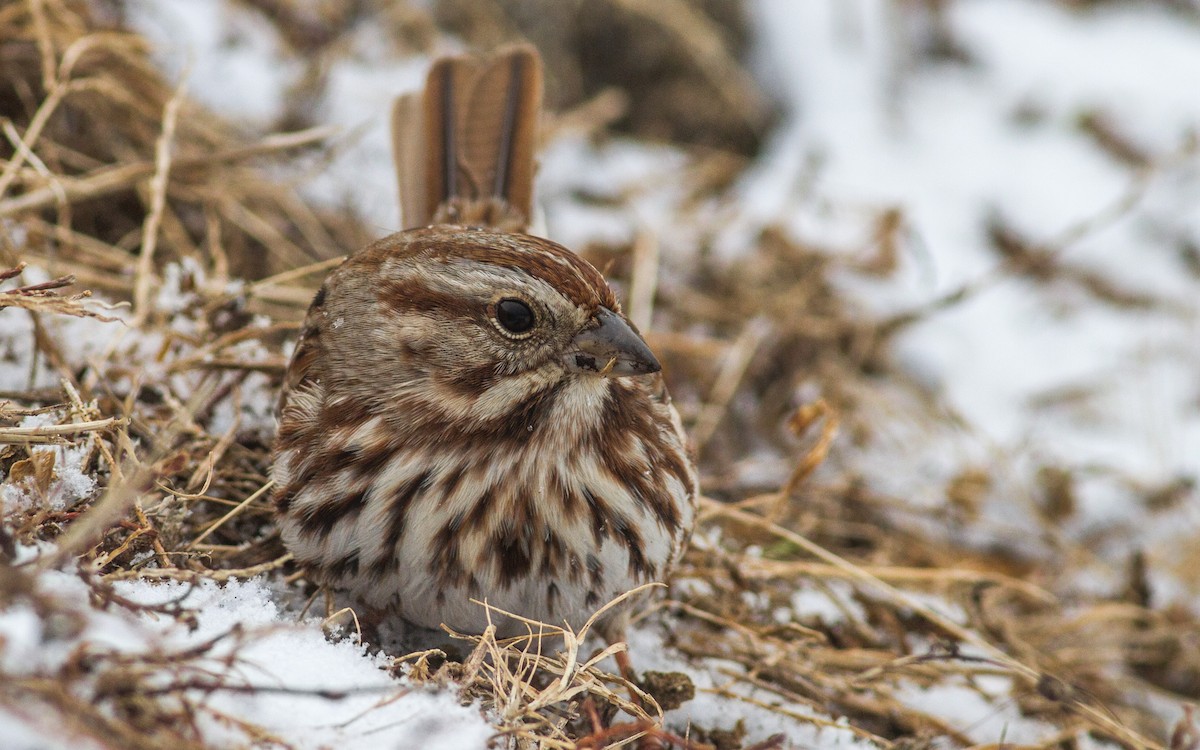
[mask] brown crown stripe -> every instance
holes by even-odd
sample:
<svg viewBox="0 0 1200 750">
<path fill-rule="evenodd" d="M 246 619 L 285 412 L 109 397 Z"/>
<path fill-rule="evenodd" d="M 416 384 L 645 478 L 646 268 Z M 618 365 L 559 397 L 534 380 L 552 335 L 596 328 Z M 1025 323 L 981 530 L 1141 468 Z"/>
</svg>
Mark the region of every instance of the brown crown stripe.
<svg viewBox="0 0 1200 750">
<path fill-rule="evenodd" d="M 462 259 L 504 266 L 520 270 L 547 283 L 581 307 L 592 308 L 603 305 L 615 309 L 616 299 L 604 278 L 592 265 L 570 250 L 549 240 L 529 235 L 514 235 L 475 230 L 459 229 L 449 241 L 440 237 L 419 237 L 414 243 L 417 249 L 428 257 L 453 260 Z"/>
<path fill-rule="evenodd" d="M 439 318 L 458 319 L 480 317 L 481 310 L 477 311 L 464 304 L 463 299 L 458 295 L 430 288 L 426 280 L 421 277 L 389 280 L 379 286 L 376 292 L 377 299 L 387 308 L 400 313 L 419 313 L 424 314 L 437 313 Z"/>
<path fill-rule="evenodd" d="M 421 257 L 437 260 L 466 260 L 518 269 L 552 286 L 580 307 L 591 310 L 603 305 L 617 311 L 619 304 L 615 295 L 601 274 L 589 263 L 568 249 L 549 240 L 530 235 L 517 235 L 467 227 L 439 225 L 404 231 L 379 240 L 348 261 L 342 268 L 353 273 L 353 267 L 376 266 L 387 258 Z"/>
</svg>

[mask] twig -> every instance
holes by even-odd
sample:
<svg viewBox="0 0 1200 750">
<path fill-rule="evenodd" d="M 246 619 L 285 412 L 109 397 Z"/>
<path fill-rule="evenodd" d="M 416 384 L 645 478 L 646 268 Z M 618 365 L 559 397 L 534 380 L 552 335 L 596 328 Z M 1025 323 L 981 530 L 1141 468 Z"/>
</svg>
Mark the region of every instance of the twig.
<svg viewBox="0 0 1200 750">
<path fill-rule="evenodd" d="M 251 503 L 260 497 L 274 485 L 274 481 L 270 480 L 257 490 L 215 522 L 188 544 L 186 549 L 192 549 L 225 523 L 239 514 Z"/>
<path fill-rule="evenodd" d="M 171 170 L 175 173 L 208 168 L 239 161 L 277 151 L 292 149 L 323 141 L 338 130 L 331 127 L 318 127 L 307 130 L 269 136 L 256 144 L 217 152 L 205 156 L 174 160 Z M 156 171 L 156 162 L 144 161 L 98 169 L 82 179 L 61 179 L 62 194 L 71 202 L 102 197 L 129 188 Z M 0 203 L 0 217 L 11 216 L 22 212 L 38 210 L 54 204 L 60 195 L 56 188 L 48 187 L 30 191 Z"/>
<path fill-rule="evenodd" d="M 180 84 L 165 106 L 162 122 L 162 132 L 156 143 L 154 175 L 150 182 L 150 206 L 143 225 L 142 245 L 135 271 L 134 296 L 134 327 L 141 325 L 150 313 L 149 301 L 153 269 L 153 260 L 158 241 L 158 232 L 165 209 L 167 187 L 171 165 L 171 147 L 174 137 L 180 108 L 183 102 L 187 84 L 186 71 Z"/>
<path fill-rule="evenodd" d="M 660 257 L 658 240 L 654 234 L 646 229 L 638 233 L 633 245 L 633 262 L 628 303 L 629 317 L 637 328 L 644 331 L 649 329 L 652 321 L 654 299 L 657 287 Z"/>
<path fill-rule="evenodd" d="M 836 412 L 824 399 L 819 399 L 814 402 L 800 406 L 792 416 L 789 426 L 798 438 L 802 438 L 814 422 L 822 420 L 822 429 L 816 442 L 796 463 L 787 481 L 778 493 L 768 517 L 775 521 L 781 518 L 787 502 L 795 493 L 798 488 L 826 458 L 838 431 L 840 421 Z"/>
<path fill-rule="evenodd" d="M 764 318 L 756 318 L 748 322 L 726 355 L 719 373 L 692 430 L 692 438 L 698 454 L 714 433 L 722 420 L 753 357 L 770 331 L 770 326 Z"/>
<path fill-rule="evenodd" d="M 60 442 L 64 436 L 122 428 L 128 425 L 128 420 L 124 418 L 111 417 L 106 419 L 90 420 L 76 423 L 30 427 L 16 427 L 0 428 L 0 444 L 11 443 L 45 443 Z"/>
<path fill-rule="evenodd" d="M 249 579 L 280 568 L 292 560 L 291 552 L 280 557 L 268 562 L 243 568 L 197 571 L 177 568 L 159 569 L 148 568 L 144 569 L 115 571 L 104 575 L 105 580 L 124 580 L 131 579 L 154 580 L 172 580 L 188 582 L 197 582 L 208 580 L 223 582 L 233 579 Z"/>
<path fill-rule="evenodd" d="M 1035 685 L 1046 679 L 1046 674 L 1016 660 L 978 634 L 960 625 L 904 592 L 897 589 L 852 563 L 799 535 L 768 520 L 703 497 L 700 508 L 708 515 L 727 516 L 768 531 L 828 563 L 844 570 L 849 578 L 857 581 L 886 599 L 907 609 L 964 643 L 979 649 L 985 656 L 1005 666 Z M 1165 750 L 1162 745 L 1123 725 L 1102 711 L 1077 699 L 1068 705 L 1101 729 L 1133 747 L 1155 750 Z"/>
</svg>

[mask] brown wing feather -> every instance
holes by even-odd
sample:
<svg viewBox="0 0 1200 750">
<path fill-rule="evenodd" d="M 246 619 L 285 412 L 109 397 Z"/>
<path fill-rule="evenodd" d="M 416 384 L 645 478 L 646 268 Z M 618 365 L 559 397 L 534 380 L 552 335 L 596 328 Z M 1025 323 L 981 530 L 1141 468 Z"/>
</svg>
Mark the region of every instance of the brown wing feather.
<svg viewBox="0 0 1200 750">
<path fill-rule="evenodd" d="M 326 288 L 324 286 L 317 293 L 306 314 L 301 330 L 301 334 L 284 376 L 276 412 L 281 414 L 292 393 L 303 385 L 312 375 L 311 370 L 314 363 L 321 359 L 321 348 L 319 320 L 324 313 L 324 300 Z"/>
<path fill-rule="evenodd" d="M 425 158 L 427 136 L 424 131 L 423 101 L 420 93 L 410 93 L 397 98 L 393 104 L 391 126 L 393 142 L 393 153 L 400 189 L 401 226 L 405 229 L 427 226 L 431 221 L 436 205 L 429 203 Z"/>
<path fill-rule="evenodd" d="M 405 227 L 444 223 L 490 226 L 510 231 L 525 231 L 531 215 L 535 149 L 542 94 L 541 61 L 536 51 L 526 44 L 502 49 L 489 58 L 465 57 L 439 59 L 430 70 L 422 100 L 419 126 L 410 123 L 418 108 L 408 97 L 402 97 L 393 108 L 394 153 L 400 178 Z"/>
<path fill-rule="evenodd" d="M 462 165 L 480 196 L 501 196 L 511 207 L 528 217 L 531 209 L 532 171 L 536 142 L 536 125 L 542 90 L 540 65 L 535 51 L 528 47 L 518 47 L 498 56 L 479 71 L 465 100 L 466 108 L 458 120 Z"/>
<path fill-rule="evenodd" d="M 434 216 L 440 207 L 458 193 L 458 152 L 457 121 L 462 116 L 456 103 L 461 97 L 460 92 L 473 76 L 477 61 L 473 57 L 443 58 L 435 61 L 427 76 L 423 99 L 423 118 L 426 143 L 425 154 L 426 206 L 431 210 L 430 223 L 434 223 Z"/>
</svg>

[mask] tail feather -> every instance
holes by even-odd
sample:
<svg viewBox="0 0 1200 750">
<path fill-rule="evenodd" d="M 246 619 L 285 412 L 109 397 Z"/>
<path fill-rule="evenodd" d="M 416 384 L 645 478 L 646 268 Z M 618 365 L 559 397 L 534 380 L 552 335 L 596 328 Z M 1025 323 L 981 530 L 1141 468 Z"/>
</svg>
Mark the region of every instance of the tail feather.
<svg viewBox="0 0 1200 750">
<path fill-rule="evenodd" d="M 393 133 L 405 227 L 444 223 L 491 226 L 509 231 L 525 231 L 531 216 L 537 121 L 541 106 L 542 74 L 540 59 L 532 47 L 523 45 L 505 48 L 489 58 L 462 57 L 438 59 L 428 76 L 418 118 L 416 94 L 398 99 L 393 110 Z"/>
<path fill-rule="evenodd" d="M 436 209 L 436 203 L 430 204 L 426 176 L 426 138 L 424 130 L 423 103 L 421 93 L 410 93 L 398 97 L 393 104 L 391 128 L 393 143 L 393 155 L 398 174 L 402 228 L 410 228 L 428 225 Z"/>
</svg>

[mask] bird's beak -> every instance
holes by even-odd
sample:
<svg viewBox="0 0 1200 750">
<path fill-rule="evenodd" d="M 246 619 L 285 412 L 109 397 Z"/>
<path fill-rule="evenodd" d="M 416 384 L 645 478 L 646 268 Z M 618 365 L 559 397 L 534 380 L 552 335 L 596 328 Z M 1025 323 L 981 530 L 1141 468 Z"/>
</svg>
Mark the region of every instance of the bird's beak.
<svg viewBox="0 0 1200 750">
<path fill-rule="evenodd" d="M 653 373 L 661 370 L 660 364 L 645 342 L 620 315 L 602 306 L 593 317 L 591 324 L 575 336 L 562 362 L 568 371 L 594 374 L 606 377 L 615 377 Z"/>
</svg>

